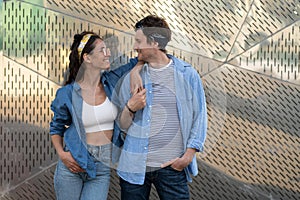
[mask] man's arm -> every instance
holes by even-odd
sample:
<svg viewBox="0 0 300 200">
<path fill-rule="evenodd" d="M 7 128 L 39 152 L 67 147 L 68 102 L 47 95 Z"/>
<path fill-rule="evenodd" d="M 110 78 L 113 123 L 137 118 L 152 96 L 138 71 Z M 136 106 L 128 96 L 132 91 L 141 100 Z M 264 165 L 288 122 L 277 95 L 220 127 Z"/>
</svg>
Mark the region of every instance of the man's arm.
<svg viewBox="0 0 300 200">
<path fill-rule="evenodd" d="M 182 157 L 174 159 L 164 164 L 160 167 L 164 167 L 170 165 L 175 169 L 179 171 L 183 170 L 187 166 L 191 163 L 194 157 L 195 153 L 199 151 L 203 151 L 204 142 L 206 137 L 207 121 L 207 117 L 206 102 L 205 97 L 204 90 L 202 86 L 201 80 L 196 70 L 191 76 L 188 82 L 191 88 L 192 92 L 192 105 L 193 111 L 192 115 L 193 117 L 192 121 L 192 125 L 187 142 L 187 147 L 186 151 Z"/>
<path fill-rule="evenodd" d="M 207 125 L 207 113 L 206 100 L 203 86 L 199 74 L 195 71 L 194 71 L 192 80 L 190 83 L 192 87 L 193 93 L 193 97 L 192 101 L 193 105 L 193 119 L 191 131 L 189 137 L 187 144 L 187 148 L 193 148 L 197 150 L 197 152 L 199 151 L 203 151 L 205 139 L 206 139 Z"/>
</svg>

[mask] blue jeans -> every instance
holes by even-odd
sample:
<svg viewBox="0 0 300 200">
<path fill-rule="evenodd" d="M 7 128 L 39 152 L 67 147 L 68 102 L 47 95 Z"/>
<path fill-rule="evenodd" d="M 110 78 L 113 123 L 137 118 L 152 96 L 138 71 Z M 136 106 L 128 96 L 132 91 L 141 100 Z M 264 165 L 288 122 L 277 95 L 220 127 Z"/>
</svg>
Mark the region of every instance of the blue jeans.
<svg viewBox="0 0 300 200">
<path fill-rule="evenodd" d="M 77 173 L 73 173 L 65 166 L 63 162 L 59 159 L 54 176 L 54 186 L 57 200 L 106 200 L 109 188 L 110 180 L 110 172 L 111 150 L 111 144 L 106 144 L 108 145 L 96 146 L 88 145 L 88 149 L 92 156 L 97 167 L 96 178 L 92 178 L 88 177 L 87 173 L 83 172 Z"/>
<path fill-rule="evenodd" d="M 177 171 L 169 166 L 167 167 L 156 170 L 147 170 L 145 176 L 145 180 L 143 185 L 132 184 L 120 178 L 121 194 L 121 200 L 148 200 L 149 198 L 152 183 L 153 183 L 161 200 L 189 200 L 189 189 L 187 183 L 186 175 L 184 171 Z"/>
</svg>

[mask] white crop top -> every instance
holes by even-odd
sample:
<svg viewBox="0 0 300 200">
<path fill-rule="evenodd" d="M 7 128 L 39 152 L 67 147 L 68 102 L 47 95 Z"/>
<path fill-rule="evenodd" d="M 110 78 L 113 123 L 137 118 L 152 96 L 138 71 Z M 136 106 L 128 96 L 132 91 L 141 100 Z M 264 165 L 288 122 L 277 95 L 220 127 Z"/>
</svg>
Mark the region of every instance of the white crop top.
<svg viewBox="0 0 300 200">
<path fill-rule="evenodd" d="M 106 97 L 105 101 L 101 104 L 95 106 L 87 104 L 84 100 L 83 102 L 82 115 L 82 119 L 83 123 L 86 133 L 96 132 L 106 130 L 112 130 L 114 125 L 114 121 L 117 116 L 118 110 L 117 112 L 117 107 L 113 104 L 112 104 L 110 100 Z"/>
</svg>

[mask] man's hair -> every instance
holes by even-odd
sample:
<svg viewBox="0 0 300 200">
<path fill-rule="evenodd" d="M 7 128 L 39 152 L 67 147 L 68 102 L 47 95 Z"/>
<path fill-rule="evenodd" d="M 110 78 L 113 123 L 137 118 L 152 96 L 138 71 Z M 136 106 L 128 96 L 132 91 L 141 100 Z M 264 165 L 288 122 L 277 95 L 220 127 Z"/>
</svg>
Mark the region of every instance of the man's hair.
<svg viewBox="0 0 300 200">
<path fill-rule="evenodd" d="M 147 42 L 150 43 L 154 41 L 157 42 L 161 51 L 166 52 L 165 48 L 170 40 L 171 40 L 171 31 L 168 24 L 165 19 L 162 18 L 154 15 L 149 15 L 136 23 L 135 26 L 135 31 L 139 30 L 139 29 L 143 31 L 144 34 L 147 38 Z"/>
</svg>

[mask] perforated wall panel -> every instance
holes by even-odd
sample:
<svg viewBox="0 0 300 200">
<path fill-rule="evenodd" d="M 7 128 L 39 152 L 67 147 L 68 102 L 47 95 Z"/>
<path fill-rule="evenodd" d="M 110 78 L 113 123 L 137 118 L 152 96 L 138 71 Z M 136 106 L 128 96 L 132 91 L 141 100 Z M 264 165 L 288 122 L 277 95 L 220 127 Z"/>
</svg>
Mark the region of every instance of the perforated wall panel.
<svg viewBox="0 0 300 200">
<path fill-rule="evenodd" d="M 112 67 L 118 66 L 136 55 L 132 48 L 135 22 L 149 14 L 156 14 L 165 18 L 169 23 L 172 30 L 172 42 L 167 46 L 168 52 L 192 64 L 199 73 L 205 87 L 208 111 L 208 133 L 204 152 L 197 154 L 199 166 L 199 174 L 190 185 L 191 199 L 223 199 L 282 199 L 287 200 L 300 198 L 300 70 L 300 2 L 296 0 L 273 1 L 257 0 L 240 1 L 236 0 L 158 0 L 150 1 L 132 0 L 128 1 L 88 0 L 16 0 L 0 1 L 0 67 L 0 110 L 0 198 L 5 200 L 26 199 L 55 199 L 53 180 L 57 157 L 49 136 L 49 123 L 52 116 L 50 105 L 58 88 L 62 85 L 68 64 L 69 49 L 75 33 L 91 30 L 101 35 L 112 50 Z M 118 177 L 113 169 L 109 197 L 112 200 L 120 198 L 120 190 Z M 150 199 L 159 199 L 153 187 Z"/>
</svg>

